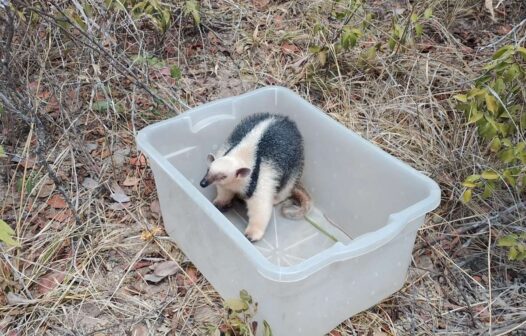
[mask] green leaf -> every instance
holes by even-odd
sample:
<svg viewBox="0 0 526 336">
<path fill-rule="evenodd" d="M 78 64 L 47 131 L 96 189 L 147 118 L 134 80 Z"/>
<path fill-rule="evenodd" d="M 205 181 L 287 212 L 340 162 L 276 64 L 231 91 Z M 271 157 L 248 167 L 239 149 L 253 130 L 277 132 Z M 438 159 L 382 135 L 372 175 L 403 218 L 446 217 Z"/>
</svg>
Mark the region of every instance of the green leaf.
<svg viewBox="0 0 526 336">
<path fill-rule="evenodd" d="M 240 299 L 247 303 L 251 304 L 252 302 L 252 298 L 247 291 L 243 289 L 243 290 L 240 291 Z"/>
<path fill-rule="evenodd" d="M 509 251 L 508 254 L 508 259 L 513 261 L 514 260 L 516 259 L 519 253 L 519 252 L 515 246 L 512 246 Z"/>
<path fill-rule="evenodd" d="M 0 219 L 0 241 L 2 241 L 8 245 L 13 246 L 20 246 L 20 244 L 11 237 L 15 235 L 15 231 L 4 221 Z"/>
<path fill-rule="evenodd" d="M 182 73 L 180 68 L 176 65 L 173 65 L 170 69 L 170 76 L 175 79 L 180 79 L 182 77 Z"/>
<path fill-rule="evenodd" d="M 469 203 L 471 201 L 472 197 L 472 189 L 468 189 L 466 190 L 465 190 L 462 196 L 462 199 L 463 203 Z"/>
<path fill-rule="evenodd" d="M 391 50 L 395 50 L 394 49 L 396 45 L 396 41 L 394 37 L 391 37 L 388 42 L 388 45 Z"/>
<path fill-rule="evenodd" d="M 517 50 L 522 56 L 525 61 L 526 61 L 526 48 L 524 47 L 518 47 Z"/>
<path fill-rule="evenodd" d="M 234 298 L 236 299 L 230 299 L 225 301 L 225 306 L 235 312 L 241 312 L 245 311 L 249 308 L 248 304 L 244 301 L 238 298 Z"/>
<path fill-rule="evenodd" d="M 0 158 L 4 158 L 7 157 L 5 153 L 5 151 L 2 145 L 0 145 Z"/>
<path fill-rule="evenodd" d="M 431 18 L 433 14 L 433 12 L 431 8 L 427 8 L 424 12 L 424 18 L 427 19 Z"/>
<path fill-rule="evenodd" d="M 311 46 L 308 48 L 311 53 L 315 54 L 321 51 L 321 47 L 316 45 L 312 46 Z"/>
<path fill-rule="evenodd" d="M 376 49 L 373 45 L 373 47 L 368 48 L 366 52 L 366 59 L 369 61 L 373 61 L 376 57 Z"/>
<path fill-rule="evenodd" d="M 501 142 L 499 138 L 498 137 L 494 137 L 489 146 L 490 146 L 490 150 L 494 153 L 498 152 L 500 150 L 501 146 Z"/>
<path fill-rule="evenodd" d="M 482 88 L 478 88 L 476 87 L 472 89 L 468 92 L 467 98 L 470 98 L 482 95 L 487 93 L 487 90 Z"/>
<path fill-rule="evenodd" d="M 412 23 L 416 23 L 418 20 L 418 15 L 414 13 L 413 13 L 410 18 L 410 19 Z"/>
<path fill-rule="evenodd" d="M 342 33 L 341 38 L 341 42 L 340 42 L 343 49 L 347 50 L 349 47 L 351 43 L 350 41 L 351 39 L 351 35 L 350 31 L 346 30 L 345 29 Z"/>
<path fill-rule="evenodd" d="M 472 182 L 467 182 L 465 181 L 461 184 L 465 187 L 470 188 L 474 188 L 478 185 Z"/>
<path fill-rule="evenodd" d="M 481 195 L 483 199 L 486 199 L 490 197 L 495 189 L 495 186 L 490 182 L 488 182 L 484 187 L 484 189 L 482 195 Z"/>
<path fill-rule="evenodd" d="M 481 119 L 483 118 L 484 114 L 476 109 L 472 109 L 469 116 L 468 120 L 468 124 L 475 123 Z"/>
<path fill-rule="evenodd" d="M 417 37 L 421 36 L 423 32 L 423 27 L 420 23 L 416 23 L 414 29 L 415 27 L 415 33 Z"/>
<path fill-rule="evenodd" d="M 201 18 L 199 10 L 199 5 L 197 1 L 195 0 L 187 0 L 185 4 L 185 6 L 184 10 L 187 15 L 190 14 L 193 18 L 194 21 L 196 25 L 200 25 Z"/>
<path fill-rule="evenodd" d="M 501 58 L 505 53 L 510 51 L 513 52 L 513 46 L 511 45 L 508 45 L 504 46 L 495 52 L 495 53 L 492 58 L 495 60 Z"/>
<path fill-rule="evenodd" d="M 464 94 L 459 94 L 452 97 L 459 101 L 466 103 L 467 101 L 467 96 Z"/>
<path fill-rule="evenodd" d="M 102 100 L 104 101 L 98 101 L 93 103 L 92 107 L 93 111 L 100 112 L 104 112 L 108 110 L 111 106 L 111 102 L 107 100 Z"/>
<path fill-rule="evenodd" d="M 21 177 L 19 178 L 16 183 L 16 188 L 18 192 L 22 192 L 24 185 L 25 187 L 25 192 L 26 190 L 27 194 L 30 194 L 35 186 L 35 182 L 33 177 L 29 175 L 25 181 L 23 177 Z"/>
<path fill-rule="evenodd" d="M 510 163 L 515 159 L 514 150 L 513 148 L 509 148 L 509 149 L 502 151 L 500 155 L 500 160 L 505 163 Z"/>
<path fill-rule="evenodd" d="M 266 320 L 263 321 L 264 331 L 264 336 L 273 336 L 273 334 L 270 326 Z"/>
<path fill-rule="evenodd" d="M 481 175 L 482 178 L 486 180 L 495 180 L 499 178 L 499 174 L 493 171 L 489 171 L 488 169 L 488 171 L 484 171 Z"/>
<path fill-rule="evenodd" d="M 503 176 L 506 182 L 510 185 L 514 187 L 516 186 L 516 181 L 515 177 L 514 177 L 512 172 L 508 169 L 507 169 L 503 172 Z"/>
<path fill-rule="evenodd" d="M 499 77 L 495 82 L 493 86 L 494 89 L 498 94 L 502 96 L 505 90 L 506 86 L 502 78 Z"/>
<path fill-rule="evenodd" d="M 502 247 L 509 247 L 513 246 L 517 244 L 517 239 L 516 235 L 510 234 L 512 235 L 509 235 L 499 238 L 497 242 L 497 246 Z"/>
<path fill-rule="evenodd" d="M 470 183 L 476 182 L 480 180 L 480 175 L 475 174 L 473 175 L 468 176 L 465 180 L 465 182 L 472 182 Z"/>
<path fill-rule="evenodd" d="M 498 108 L 497 102 L 495 98 L 489 93 L 486 93 L 485 97 L 487 109 L 494 114 L 497 112 Z"/>
</svg>

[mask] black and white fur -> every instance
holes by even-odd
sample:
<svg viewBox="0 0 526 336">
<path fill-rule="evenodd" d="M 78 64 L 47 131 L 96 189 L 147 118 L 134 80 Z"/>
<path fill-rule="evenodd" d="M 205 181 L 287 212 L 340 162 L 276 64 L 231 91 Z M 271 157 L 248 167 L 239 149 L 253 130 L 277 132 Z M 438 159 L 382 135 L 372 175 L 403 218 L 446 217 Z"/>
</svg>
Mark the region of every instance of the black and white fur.
<svg viewBox="0 0 526 336">
<path fill-rule="evenodd" d="M 287 117 L 268 113 L 261 113 L 252 115 L 244 119 L 238 124 L 215 156 L 208 154 L 209 168 L 200 184 L 202 188 L 214 183 L 217 187 L 217 196 L 214 201 L 214 205 L 222 210 L 230 207 L 234 196 L 245 200 L 247 206 L 249 223 L 244 234 L 253 242 L 262 239 L 271 217 L 273 206 L 287 200 L 282 208 L 282 212 L 285 217 L 296 219 L 302 218 L 310 208 L 310 198 L 304 189 L 299 184 L 304 164 L 304 158 L 303 139 L 295 123 Z M 291 196 L 297 202 L 290 201 Z"/>
</svg>

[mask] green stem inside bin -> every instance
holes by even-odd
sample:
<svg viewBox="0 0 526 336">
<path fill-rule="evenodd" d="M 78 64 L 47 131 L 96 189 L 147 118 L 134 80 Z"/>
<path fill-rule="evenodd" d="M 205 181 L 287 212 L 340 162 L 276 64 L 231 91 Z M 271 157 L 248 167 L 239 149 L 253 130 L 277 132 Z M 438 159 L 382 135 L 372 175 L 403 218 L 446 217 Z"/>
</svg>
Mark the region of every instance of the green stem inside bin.
<svg viewBox="0 0 526 336">
<path fill-rule="evenodd" d="M 318 230 L 331 239 L 335 242 L 338 242 L 337 238 L 328 232 L 312 219 L 306 215 L 305 214 L 305 219 Z"/>
</svg>

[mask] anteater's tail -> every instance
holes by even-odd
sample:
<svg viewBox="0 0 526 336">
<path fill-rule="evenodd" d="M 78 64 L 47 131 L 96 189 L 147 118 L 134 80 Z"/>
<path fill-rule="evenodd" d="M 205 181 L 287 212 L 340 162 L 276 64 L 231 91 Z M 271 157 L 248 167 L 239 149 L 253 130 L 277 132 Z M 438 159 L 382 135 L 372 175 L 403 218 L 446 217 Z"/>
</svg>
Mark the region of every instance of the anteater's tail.
<svg viewBox="0 0 526 336">
<path fill-rule="evenodd" d="M 303 186 L 298 183 L 291 192 L 291 197 L 284 202 L 281 210 L 284 217 L 296 220 L 303 219 L 305 215 L 309 212 L 312 206 L 312 201 L 310 196 Z"/>
</svg>

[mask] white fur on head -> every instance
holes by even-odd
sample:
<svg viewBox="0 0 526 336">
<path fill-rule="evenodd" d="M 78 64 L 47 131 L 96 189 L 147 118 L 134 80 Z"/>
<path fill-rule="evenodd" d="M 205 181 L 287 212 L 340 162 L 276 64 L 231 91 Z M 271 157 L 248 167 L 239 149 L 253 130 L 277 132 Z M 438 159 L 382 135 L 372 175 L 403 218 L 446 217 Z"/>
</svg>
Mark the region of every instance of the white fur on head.
<svg viewBox="0 0 526 336">
<path fill-rule="evenodd" d="M 229 156 L 224 156 L 214 160 L 210 164 L 208 176 L 211 182 L 227 187 L 232 184 L 233 189 L 242 189 L 241 187 L 246 183 L 250 175 L 251 171 L 242 161 L 237 158 Z"/>
</svg>

